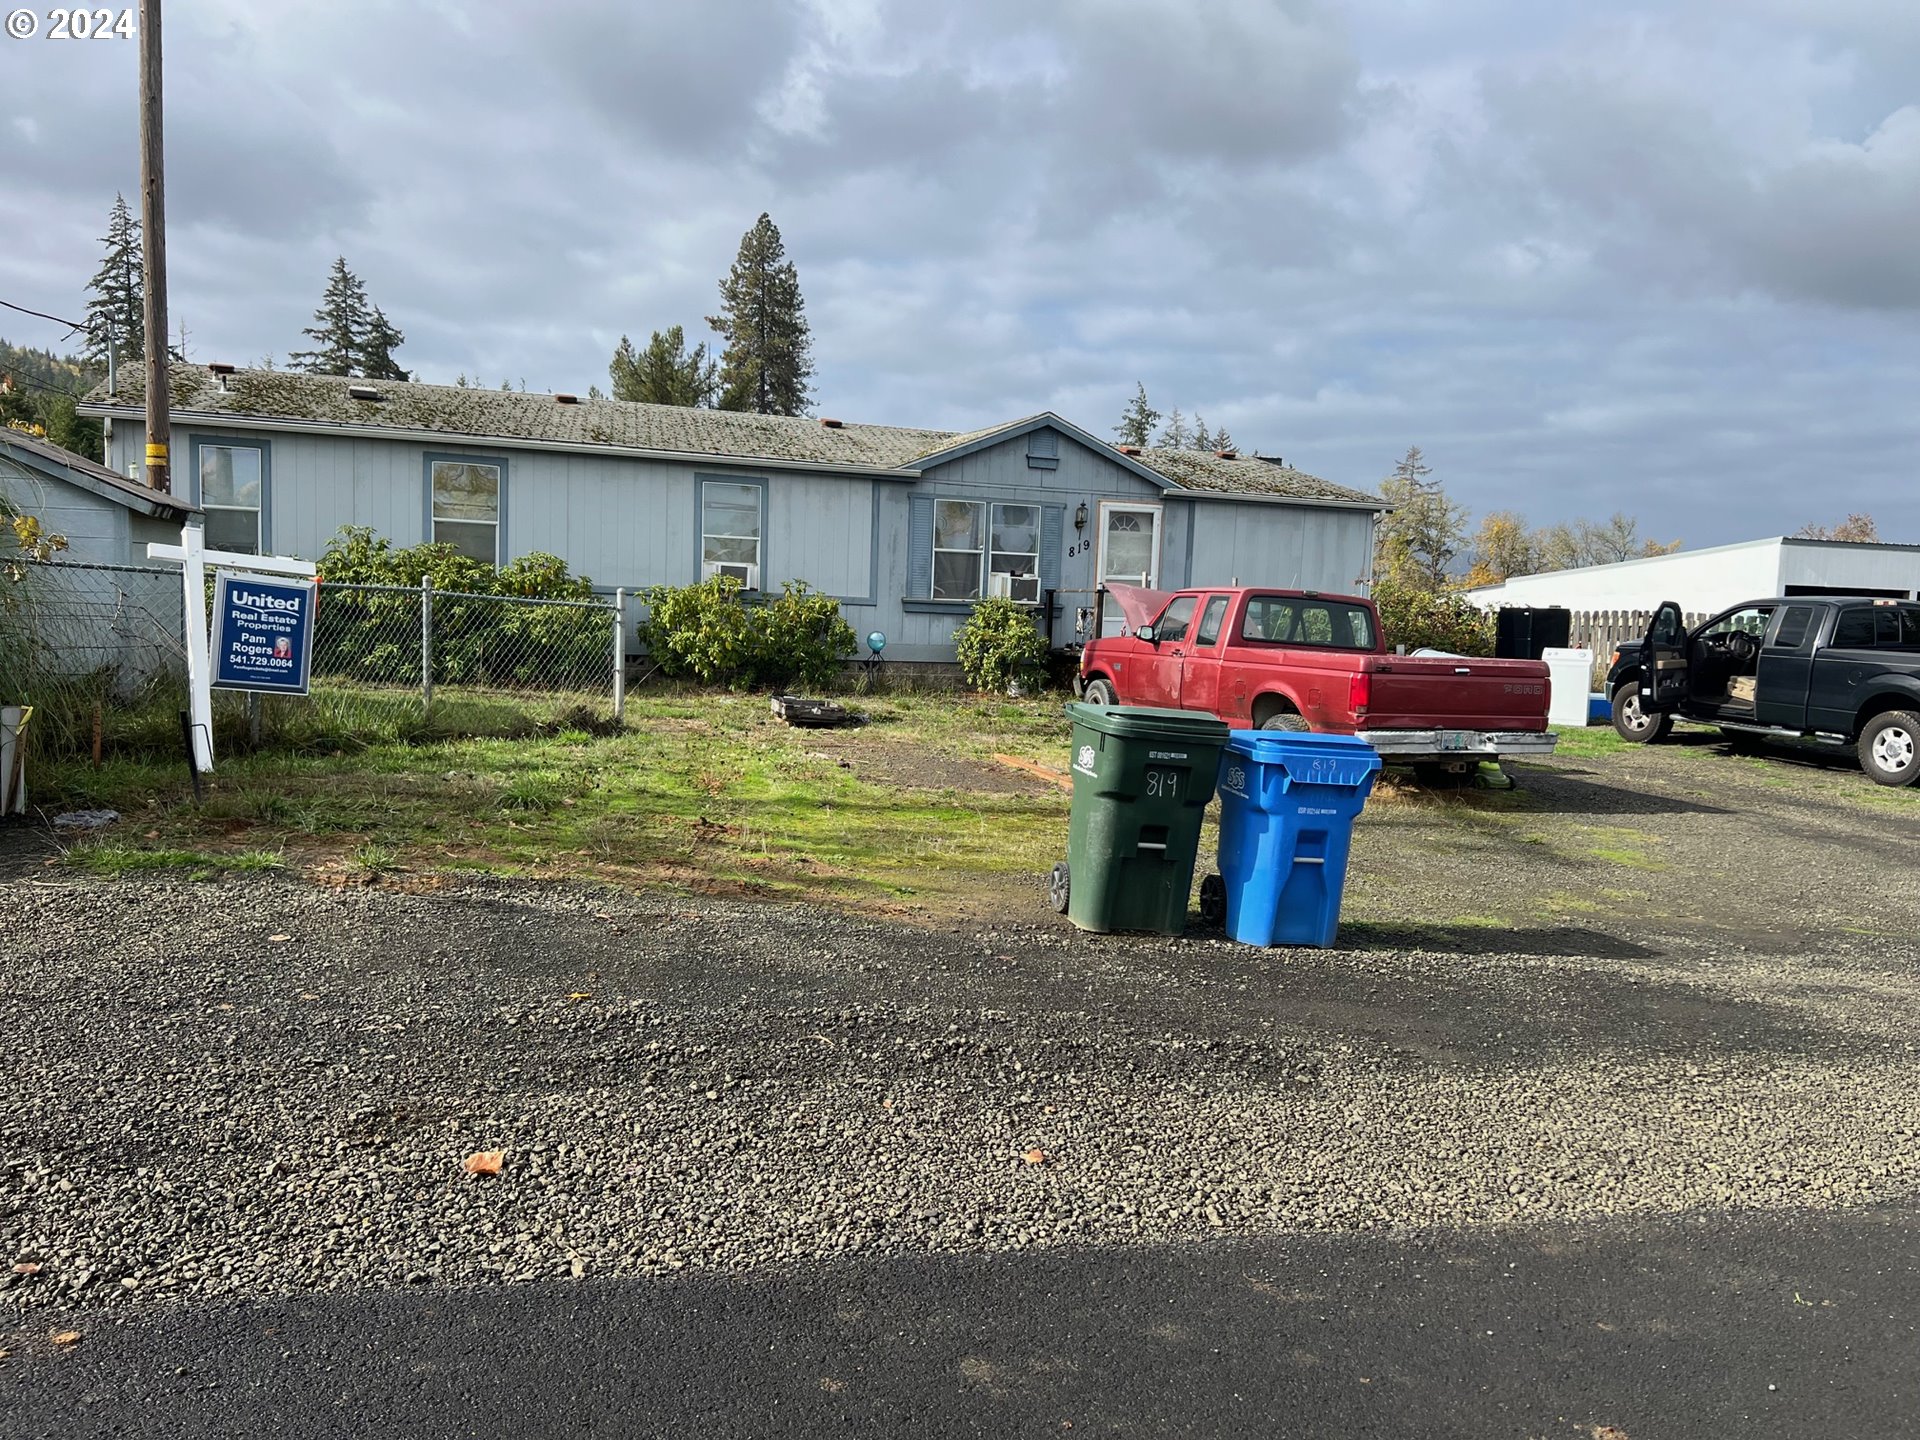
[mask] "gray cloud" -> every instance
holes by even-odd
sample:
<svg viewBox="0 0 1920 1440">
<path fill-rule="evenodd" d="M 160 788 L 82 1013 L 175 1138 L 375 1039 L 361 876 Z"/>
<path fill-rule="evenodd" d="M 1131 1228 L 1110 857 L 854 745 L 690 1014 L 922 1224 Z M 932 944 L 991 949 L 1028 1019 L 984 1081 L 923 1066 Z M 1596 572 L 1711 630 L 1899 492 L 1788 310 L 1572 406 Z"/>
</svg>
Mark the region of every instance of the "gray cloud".
<svg viewBox="0 0 1920 1440">
<path fill-rule="evenodd" d="M 1631 0 L 1586 19 L 1517 0 L 1231 0 L 1199 8 L 1176 0 L 982 0 L 962 8 L 883 0 L 751 0 L 707 6 L 253 6 L 210 0 L 169 17 L 172 290 L 199 355 L 245 361 L 292 348 L 339 253 L 408 335 L 404 358 L 427 376 L 578 389 L 600 380 L 616 337 L 680 322 L 697 338 L 740 234 L 764 208 L 780 223 L 810 304 L 824 411 L 853 419 L 968 427 L 1050 406 L 1104 433 L 1134 384 L 1334 480 L 1366 486 L 1415 442 L 1465 501 L 1555 519 L 1627 508 L 1653 533 L 1708 544 L 1861 507 L 1920 540 L 1920 507 L 1904 485 L 1920 433 L 1909 399 L 1920 373 L 1910 326 L 1920 298 L 1920 11 L 1901 0 L 1711 0 L 1687 9 Z M 78 308 L 112 191 L 136 186 L 131 50 L 0 47 L 0 296 L 60 313 Z M 7 320 L 8 339 L 55 341 Z"/>
</svg>

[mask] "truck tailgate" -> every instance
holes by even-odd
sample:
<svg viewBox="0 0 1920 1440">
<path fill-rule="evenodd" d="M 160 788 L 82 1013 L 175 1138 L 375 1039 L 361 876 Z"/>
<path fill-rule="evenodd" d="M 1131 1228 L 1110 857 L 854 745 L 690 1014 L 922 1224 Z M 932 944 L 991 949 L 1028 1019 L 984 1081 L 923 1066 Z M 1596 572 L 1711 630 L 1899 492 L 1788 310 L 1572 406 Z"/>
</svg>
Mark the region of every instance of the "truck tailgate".
<svg viewBox="0 0 1920 1440">
<path fill-rule="evenodd" d="M 1502 731 L 1545 731 L 1548 722 L 1548 668 L 1542 661 L 1423 656 L 1377 656 L 1365 662 L 1371 689 L 1362 729 L 1449 729 Z"/>
</svg>

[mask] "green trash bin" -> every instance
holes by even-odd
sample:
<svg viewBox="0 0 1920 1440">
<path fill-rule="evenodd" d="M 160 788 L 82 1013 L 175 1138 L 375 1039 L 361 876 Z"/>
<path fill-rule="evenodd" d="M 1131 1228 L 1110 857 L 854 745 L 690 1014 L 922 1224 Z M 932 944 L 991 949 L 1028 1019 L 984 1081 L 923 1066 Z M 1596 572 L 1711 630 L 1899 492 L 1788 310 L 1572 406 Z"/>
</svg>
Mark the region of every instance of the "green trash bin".
<svg viewBox="0 0 1920 1440">
<path fill-rule="evenodd" d="M 1055 866 L 1049 890 L 1054 907 L 1082 929 L 1180 934 L 1185 925 L 1203 815 L 1213 796 L 1229 726 L 1210 714 L 1182 710 L 1074 704 L 1065 707 L 1072 722 L 1071 761 L 1073 793 L 1067 863 Z"/>
</svg>

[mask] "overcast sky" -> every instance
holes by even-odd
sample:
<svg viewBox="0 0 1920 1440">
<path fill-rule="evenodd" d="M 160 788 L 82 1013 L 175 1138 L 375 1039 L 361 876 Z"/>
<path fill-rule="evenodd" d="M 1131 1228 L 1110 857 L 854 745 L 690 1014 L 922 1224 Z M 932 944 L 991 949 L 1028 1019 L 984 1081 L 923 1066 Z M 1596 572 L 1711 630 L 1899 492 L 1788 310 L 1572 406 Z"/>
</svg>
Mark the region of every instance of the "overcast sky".
<svg viewBox="0 0 1920 1440">
<path fill-rule="evenodd" d="M 1718 544 L 1871 510 L 1889 538 L 1920 539 L 1920 5 L 1911 0 L 1360 0 L 1324 5 L 1298 0 L 633 0 L 619 5 L 169 2 L 166 51 L 170 291 L 195 359 L 248 363 L 293 349 L 338 253 L 409 337 L 400 359 L 427 381 L 469 376 L 585 392 L 620 337 L 679 322 L 699 337 L 743 230 L 770 210 L 798 267 L 816 344 L 818 412 L 852 420 L 965 429 L 1050 408 L 1104 436 L 1140 379 L 1155 403 L 1229 426 L 1237 441 L 1349 486 L 1372 485 L 1412 443 L 1475 512 L 1512 506 L 1539 522 L 1627 510 L 1655 537 Z M 0 41 L 0 299 L 77 314 L 114 191 L 137 194 L 135 47 L 130 41 Z M 0 337 L 54 344 L 57 330 L 4 313 Z"/>
</svg>

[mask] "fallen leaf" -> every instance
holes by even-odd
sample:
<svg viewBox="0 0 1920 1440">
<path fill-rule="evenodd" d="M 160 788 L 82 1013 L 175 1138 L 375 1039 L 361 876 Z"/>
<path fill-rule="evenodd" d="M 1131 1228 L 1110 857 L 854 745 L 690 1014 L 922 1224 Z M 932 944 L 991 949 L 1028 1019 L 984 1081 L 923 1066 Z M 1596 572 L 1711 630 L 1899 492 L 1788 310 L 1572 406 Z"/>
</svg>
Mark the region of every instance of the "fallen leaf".
<svg viewBox="0 0 1920 1440">
<path fill-rule="evenodd" d="M 70 1346 L 76 1344 L 81 1338 L 81 1332 L 74 1330 L 69 1330 L 56 1333 L 51 1337 L 54 1344 L 62 1346 Z"/>
<path fill-rule="evenodd" d="M 292 937 L 288 934 L 280 933 L 271 935 L 267 938 L 270 943 L 284 943 L 290 941 Z"/>
<path fill-rule="evenodd" d="M 591 992 L 584 992 L 576 991 L 570 992 L 567 997 L 569 1001 L 579 1001 L 591 998 Z"/>
<path fill-rule="evenodd" d="M 1028 1165 L 1035 1166 L 1045 1164 L 1050 1158 L 1043 1149 L 1036 1147 L 1023 1152 L 1021 1159 Z"/>
<path fill-rule="evenodd" d="M 40 1273 L 42 1266 L 40 1262 L 23 1261 L 17 1263 L 12 1267 L 13 1273 L 21 1275 L 34 1275 Z"/>
<path fill-rule="evenodd" d="M 504 1158 L 504 1151 L 483 1151 L 470 1154 L 463 1163 L 463 1170 L 472 1175 L 497 1175 L 501 1174 Z"/>
<path fill-rule="evenodd" d="M 144 833 L 144 838 L 151 840 L 159 838 L 160 832 L 155 828 Z"/>
</svg>

